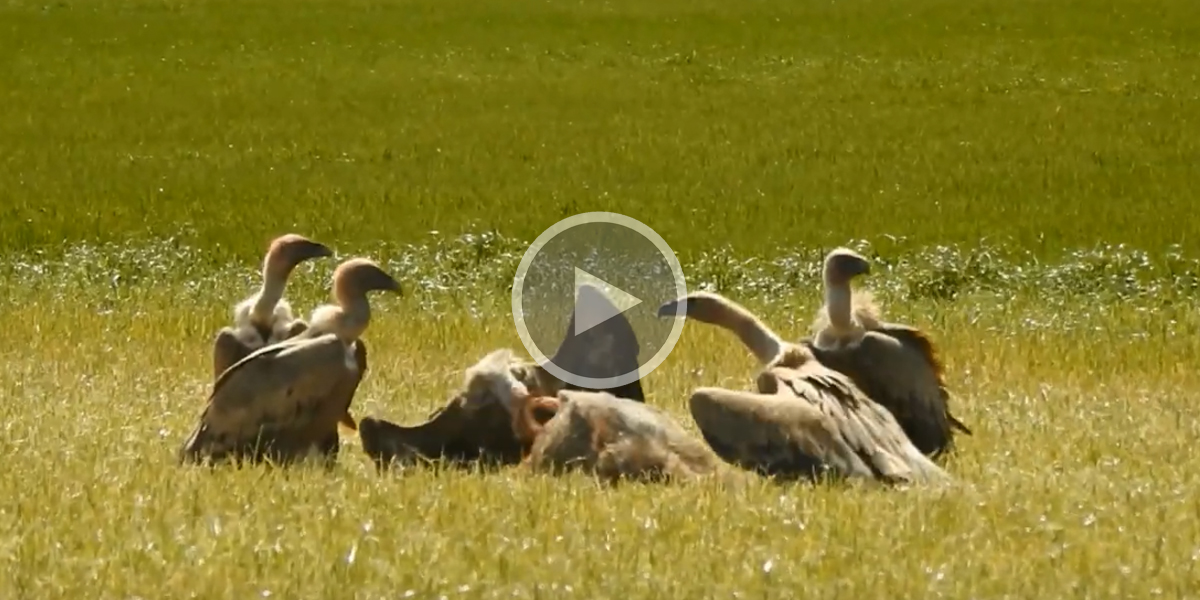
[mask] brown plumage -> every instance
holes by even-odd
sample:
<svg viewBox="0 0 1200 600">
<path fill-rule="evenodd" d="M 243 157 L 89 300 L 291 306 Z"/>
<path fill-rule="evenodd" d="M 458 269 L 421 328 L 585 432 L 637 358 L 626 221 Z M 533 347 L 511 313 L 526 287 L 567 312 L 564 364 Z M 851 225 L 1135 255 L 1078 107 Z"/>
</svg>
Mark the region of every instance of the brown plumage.
<svg viewBox="0 0 1200 600">
<path fill-rule="evenodd" d="M 922 331 L 905 325 L 883 322 L 869 291 L 851 291 L 852 278 L 870 273 L 870 265 L 866 258 L 848 249 L 838 248 L 828 254 L 824 264 L 825 304 L 819 311 L 813 326 L 814 336 L 802 342 L 822 364 L 846 375 L 867 395 L 891 411 L 915 446 L 925 454 L 937 457 L 953 449 L 955 430 L 971 435 L 971 430 L 951 414 L 948 407 L 949 395 L 944 378 L 944 369 L 933 343 Z"/>
<path fill-rule="evenodd" d="M 500 349 L 490 353 L 466 370 L 461 388 L 444 406 L 436 411 L 423 423 L 413 426 L 403 426 L 380 419 L 368 417 L 359 421 L 359 434 L 364 451 L 381 471 L 394 464 L 405 465 L 442 459 L 447 465 L 461 467 L 472 465 L 487 466 L 512 465 L 518 463 L 522 456 L 520 444 L 514 435 L 509 407 L 514 399 L 527 396 L 530 389 L 541 390 L 543 385 L 552 384 L 553 379 L 538 380 L 539 371 L 518 360 L 512 350 Z"/>
<path fill-rule="evenodd" d="M 847 377 L 817 362 L 806 347 L 786 343 L 744 307 L 717 294 L 700 292 L 661 305 L 659 316 L 681 316 L 731 329 L 765 367 L 756 378 L 757 392 L 705 387 L 696 389 L 689 400 L 689 410 L 710 447 L 725 460 L 749 470 L 781 479 L 856 478 L 892 483 L 943 480 L 949 476 L 913 446 L 891 413 L 861 392 Z"/>
<path fill-rule="evenodd" d="M 297 461 L 315 450 L 332 463 L 338 451 L 337 423 L 345 419 L 362 374 L 360 364 L 366 357 L 357 342 L 371 321 L 367 293 L 374 290 L 400 292 L 400 284 L 370 260 L 358 258 L 343 262 L 333 273 L 333 294 L 339 305 L 322 306 L 313 312 L 312 326 L 300 335 L 260 349 L 234 364 L 218 377 L 199 424 L 180 450 L 181 462 L 215 462 L 228 459 L 255 462 L 266 459 L 283 464 Z"/>
<path fill-rule="evenodd" d="M 616 482 L 621 480 L 656 481 L 688 480 L 718 473 L 723 463 L 704 443 L 690 435 L 668 415 L 655 407 L 607 393 L 563 390 L 554 398 L 526 397 L 513 405 L 513 427 L 527 450 L 525 462 L 532 470 L 555 473 L 579 470 L 592 473 L 603 481 Z"/>
<path fill-rule="evenodd" d="M 267 250 L 262 267 L 262 283 L 258 292 L 235 305 L 233 313 L 233 325 L 222 328 L 214 339 L 212 356 L 214 380 L 228 368 L 257 349 L 295 336 L 307 328 L 307 323 L 294 317 L 292 308 L 284 296 L 287 281 L 295 267 L 304 261 L 332 256 L 332 251 L 324 245 L 296 234 L 287 234 L 274 239 Z"/>
</svg>

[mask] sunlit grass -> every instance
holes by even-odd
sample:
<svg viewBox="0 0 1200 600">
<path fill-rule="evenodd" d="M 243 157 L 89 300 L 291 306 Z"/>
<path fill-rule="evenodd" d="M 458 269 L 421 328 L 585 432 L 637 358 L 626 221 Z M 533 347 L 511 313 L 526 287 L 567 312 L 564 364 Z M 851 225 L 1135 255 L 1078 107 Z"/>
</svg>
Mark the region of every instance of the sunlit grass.
<svg viewBox="0 0 1200 600">
<path fill-rule="evenodd" d="M 454 595 L 496 597 L 547 595 L 658 597 L 664 594 L 762 596 L 802 588 L 810 595 L 989 596 L 1068 593 L 1076 588 L 1114 594 L 1185 593 L 1195 585 L 1197 459 L 1186 449 L 1200 432 L 1192 408 L 1200 377 L 1185 359 L 1200 350 L 1192 333 L 1200 324 L 1193 298 L 1163 303 L 1149 294 L 1099 302 L 1087 295 L 973 293 L 950 301 L 903 301 L 903 289 L 885 273 L 874 280 L 892 318 L 930 329 L 945 353 L 956 410 L 976 431 L 948 465 L 959 484 L 948 491 L 778 487 L 763 482 L 740 490 L 707 483 L 674 487 L 629 485 L 609 490 L 582 476 L 553 479 L 511 471 L 492 474 L 416 469 L 379 476 L 351 436 L 335 474 L 315 470 L 184 470 L 173 464 L 173 453 L 191 428 L 206 395 L 209 342 L 248 283 L 205 285 L 189 294 L 134 285 L 120 304 L 96 310 L 108 291 L 80 287 L 74 296 L 56 298 L 49 291 L 6 306 L 2 324 L 10 340 L 0 381 L 3 452 L 10 466 L 0 474 L 0 518 L 6 594 L 55 593 L 120 597 L 169 593 L 184 596 L 382 597 Z M 354 405 L 357 413 L 414 424 L 440 405 L 459 382 L 464 364 L 498 346 L 520 349 L 503 296 L 469 311 L 445 308 L 435 314 L 420 294 L 382 301 L 368 335 L 373 363 Z M 688 391 L 699 385 L 749 386 L 754 360 L 724 332 L 692 324 L 667 362 L 644 380 L 650 399 L 694 429 L 683 407 Z M 819 297 L 807 282 L 777 302 L 731 289 L 789 337 L 801 337 Z M 330 264 L 298 271 L 293 299 L 302 311 L 323 300 Z M 27 283 L 11 279 L 16 298 Z"/>
<path fill-rule="evenodd" d="M 404 243 L 433 230 L 454 233 L 494 229 L 528 240 L 565 215 L 609 209 L 641 219 L 688 257 L 726 240 L 758 255 L 781 243 L 820 245 L 901 234 L 913 245 L 976 243 L 981 237 L 1008 238 L 1042 256 L 1105 241 L 1161 251 L 1165 239 L 1197 252 L 1191 191 L 1200 187 L 1195 41 L 1200 33 L 1200 6 L 1190 0 L 920 1 L 809 2 L 690 0 L 561 3 L 530 0 L 102 0 L 69 3 L 13 0 L 0 9 L 0 69 L 5 110 L 0 122 L 0 179 L 5 183 L 0 249 L 53 248 L 64 238 L 106 240 L 181 235 L 208 248 L 212 260 L 249 259 L 269 235 L 290 227 L 352 244 L 376 240 Z"/>
</svg>

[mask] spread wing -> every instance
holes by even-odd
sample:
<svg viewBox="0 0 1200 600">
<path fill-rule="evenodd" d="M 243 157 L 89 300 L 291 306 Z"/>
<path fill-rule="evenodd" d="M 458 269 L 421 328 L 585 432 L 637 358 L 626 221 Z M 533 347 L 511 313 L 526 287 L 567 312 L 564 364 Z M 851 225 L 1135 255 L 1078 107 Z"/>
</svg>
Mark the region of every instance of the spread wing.
<svg viewBox="0 0 1200 600">
<path fill-rule="evenodd" d="M 295 338 L 256 350 L 224 371 L 217 380 L 199 425 L 184 445 L 180 457 L 185 461 L 198 461 L 206 457 L 215 460 L 231 457 L 256 460 L 266 457 L 282 462 L 298 458 L 325 440 L 345 411 L 342 404 L 330 401 L 332 393 L 352 371 L 345 346 L 334 334 L 311 338 Z"/>
<path fill-rule="evenodd" d="M 805 344 L 822 364 L 849 377 L 862 392 L 889 410 L 913 443 L 925 454 L 936 455 L 949 450 L 953 444 L 952 423 L 957 422 L 949 413 L 947 405 L 949 395 L 944 383 L 942 366 L 930 341 L 918 330 L 905 326 L 888 324 L 865 332 L 857 341 L 840 347 L 823 349 L 809 342 Z"/>
<path fill-rule="evenodd" d="M 359 433 L 364 451 L 380 469 L 393 462 L 407 464 L 419 460 L 431 461 L 441 459 L 454 466 L 485 465 L 514 465 L 520 462 L 522 456 L 521 447 L 512 429 L 511 416 L 506 408 L 498 402 L 468 404 L 461 396 L 452 399 L 425 422 L 416 426 L 406 427 L 376 418 L 363 418 L 359 425 Z"/>
<path fill-rule="evenodd" d="M 863 396 L 846 378 L 815 363 L 809 363 L 796 368 L 775 367 L 763 372 L 758 379 L 758 393 L 705 387 L 695 390 L 689 402 L 690 410 L 705 439 L 717 454 L 727 461 L 747 469 L 783 479 L 814 479 L 826 475 L 835 478 L 869 478 L 891 483 L 917 481 L 946 477 L 945 473 L 914 448 L 889 413 Z"/>
</svg>

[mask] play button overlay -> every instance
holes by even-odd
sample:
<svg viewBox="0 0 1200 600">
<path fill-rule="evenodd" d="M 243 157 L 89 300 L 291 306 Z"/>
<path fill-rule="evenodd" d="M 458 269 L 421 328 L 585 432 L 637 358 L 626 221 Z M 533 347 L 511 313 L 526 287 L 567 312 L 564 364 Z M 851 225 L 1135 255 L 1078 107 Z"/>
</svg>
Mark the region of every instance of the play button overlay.
<svg viewBox="0 0 1200 600">
<path fill-rule="evenodd" d="M 512 290 L 512 308 L 515 326 L 523 345 L 536 362 L 560 380 L 584 389 L 608 390 L 632 384 L 658 367 L 667 357 L 681 335 L 684 319 L 659 319 L 656 314 L 658 305 L 667 300 L 687 295 L 686 286 L 680 262 L 662 237 L 640 221 L 618 213 L 592 212 L 569 217 L 548 228 L 529 246 L 518 267 Z"/>
<path fill-rule="evenodd" d="M 573 310 L 574 318 L 573 332 L 576 336 L 641 303 L 641 300 L 617 288 L 611 286 L 579 268 L 575 268 L 575 279 L 576 299 Z"/>
</svg>

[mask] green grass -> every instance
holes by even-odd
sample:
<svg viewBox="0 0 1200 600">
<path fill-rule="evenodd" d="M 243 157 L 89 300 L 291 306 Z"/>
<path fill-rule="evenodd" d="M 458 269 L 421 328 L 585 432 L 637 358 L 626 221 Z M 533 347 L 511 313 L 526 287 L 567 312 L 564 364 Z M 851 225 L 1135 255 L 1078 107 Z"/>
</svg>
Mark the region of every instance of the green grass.
<svg viewBox="0 0 1200 600">
<path fill-rule="evenodd" d="M 0 597 L 549 598 L 1012 598 L 1186 596 L 1200 586 L 1195 399 L 1200 390 L 1200 252 L 1194 196 L 1199 187 L 1200 5 L 1188 0 L 726 2 L 247 0 L 31 2 L 0 3 L 0 325 L 5 333 L 0 380 Z M 743 300 L 788 337 L 802 336 L 819 301 L 815 262 L 832 244 L 853 244 L 877 259 L 869 281 L 892 318 L 928 329 L 944 351 L 957 413 L 977 431 L 948 466 L 960 484 L 949 491 L 758 485 L 732 491 L 710 484 L 605 488 L 587 479 L 417 470 L 379 477 L 351 437 L 337 471 L 179 470 L 172 459 L 206 399 L 210 341 L 236 301 L 248 294 L 266 240 L 289 229 L 384 263 L 412 293 L 381 300 L 369 333 L 372 363 L 354 412 L 412 424 L 447 399 L 470 361 L 501 345 L 521 349 L 508 312 L 508 285 L 525 243 L 562 217 L 589 210 L 621 211 L 654 227 L 680 253 L 692 288 L 709 287 Z M 672 356 L 644 381 L 651 401 L 682 419 L 688 390 L 701 385 L 750 386 L 753 360 L 724 332 L 689 324 Z M 299 269 L 289 296 L 303 312 L 323 300 L 333 260 Z"/>
</svg>

